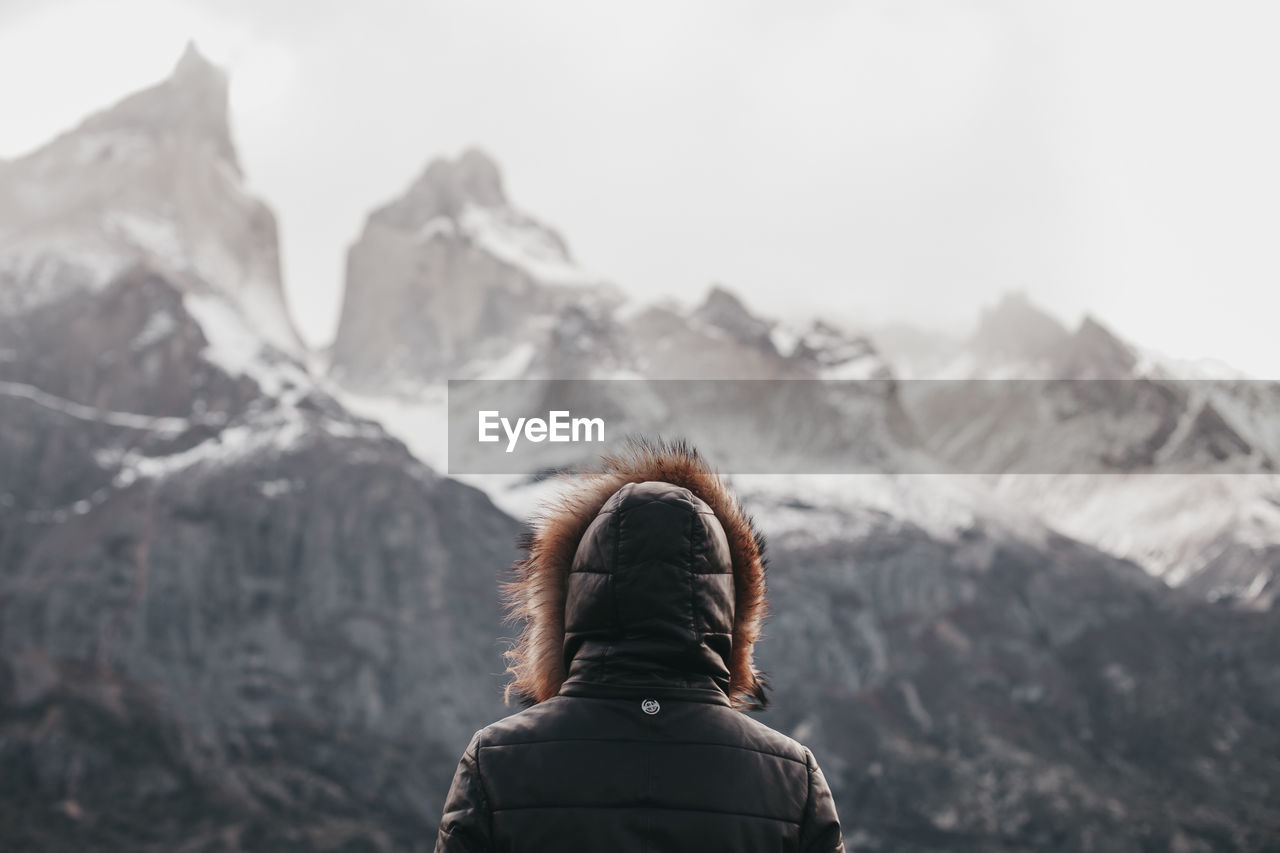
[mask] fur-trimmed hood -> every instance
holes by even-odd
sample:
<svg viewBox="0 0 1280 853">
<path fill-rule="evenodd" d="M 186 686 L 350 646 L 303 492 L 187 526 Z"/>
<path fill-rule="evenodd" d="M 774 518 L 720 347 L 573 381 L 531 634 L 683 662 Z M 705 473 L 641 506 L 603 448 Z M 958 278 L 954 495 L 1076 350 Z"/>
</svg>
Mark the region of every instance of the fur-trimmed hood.
<svg viewBox="0 0 1280 853">
<path fill-rule="evenodd" d="M 731 633 L 697 636 L 703 655 L 714 658 L 717 669 L 728 674 L 715 680 L 735 708 L 764 707 L 767 689 L 762 675 L 753 664 L 753 650 L 767 611 L 764 539 L 724 481 L 694 449 L 681 442 L 632 441 L 618 454 L 605 457 L 600 468 L 568 475 L 561 493 L 533 519 L 531 533 L 524 545 L 529 555 L 515 566 L 516 579 L 503 586 L 510 618 L 523 626 L 517 645 L 507 653 L 508 671 L 514 678 L 507 688 L 508 702 L 514 695 L 534 704 L 556 696 L 567 679 L 567 665 L 579 644 L 566 642 L 566 604 L 570 596 L 571 574 L 600 574 L 584 565 L 579 546 L 600 553 L 597 517 L 625 508 L 627 496 L 648 489 L 665 489 L 665 494 L 679 494 L 687 515 L 707 527 L 700 534 L 711 556 L 701 556 L 703 563 L 725 563 L 708 571 L 721 573 L 719 578 L 688 568 L 700 580 L 732 581 L 711 585 L 722 589 L 723 605 L 709 604 L 715 618 L 731 621 Z M 630 500 L 632 506 L 653 502 Z M 698 632 L 715 630 L 700 624 Z M 584 546 L 584 535 L 593 543 Z M 645 484 L 624 490 L 630 484 Z"/>
</svg>

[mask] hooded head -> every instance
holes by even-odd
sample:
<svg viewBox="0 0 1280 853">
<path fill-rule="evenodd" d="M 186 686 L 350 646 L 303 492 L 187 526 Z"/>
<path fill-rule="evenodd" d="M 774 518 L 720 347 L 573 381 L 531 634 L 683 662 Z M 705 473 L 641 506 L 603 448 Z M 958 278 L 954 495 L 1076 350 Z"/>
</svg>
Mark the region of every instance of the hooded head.
<svg viewBox="0 0 1280 853">
<path fill-rule="evenodd" d="M 506 692 L 535 703 L 588 684 L 594 689 L 662 688 L 671 691 L 715 692 L 738 708 L 765 706 L 765 681 L 753 663 L 753 648 L 766 612 L 764 541 L 720 476 L 693 450 L 682 443 L 633 442 L 620 454 L 604 458 L 601 468 L 576 476 L 534 522 L 526 559 L 518 563 L 516 580 L 505 586 L 510 616 L 524 625 L 518 645 L 507 654 L 512 681 Z"/>
</svg>

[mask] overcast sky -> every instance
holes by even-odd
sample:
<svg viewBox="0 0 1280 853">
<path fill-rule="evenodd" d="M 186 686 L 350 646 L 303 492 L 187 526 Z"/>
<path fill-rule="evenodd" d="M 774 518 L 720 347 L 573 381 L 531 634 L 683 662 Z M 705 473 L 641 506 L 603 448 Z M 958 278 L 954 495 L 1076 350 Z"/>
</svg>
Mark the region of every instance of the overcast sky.
<svg viewBox="0 0 1280 853">
<path fill-rule="evenodd" d="M 1070 323 L 1089 311 L 1137 342 L 1183 357 L 1215 357 L 1260 375 L 1280 377 L 1280 50 L 1280 4 L 1269 2 L 876 0 L 872 2 L 566 2 L 246 0 L 0 0 L 0 157 L 20 155 L 118 97 L 166 76 L 189 38 L 230 73 L 233 128 L 249 182 L 280 216 L 287 290 L 300 330 L 313 344 L 328 340 L 337 321 L 344 255 L 370 209 L 400 192 L 433 157 L 477 144 L 495 155 L 515 204 L 560 230 L 579 261 L 636 294 L 694 299 L 713 281 L 729 285 L 766 313 L 793 319 L 816 313 L 864 326 L 902 319 L 963 333 L 1004 291 L 1020 289 Z"/>
</svg>

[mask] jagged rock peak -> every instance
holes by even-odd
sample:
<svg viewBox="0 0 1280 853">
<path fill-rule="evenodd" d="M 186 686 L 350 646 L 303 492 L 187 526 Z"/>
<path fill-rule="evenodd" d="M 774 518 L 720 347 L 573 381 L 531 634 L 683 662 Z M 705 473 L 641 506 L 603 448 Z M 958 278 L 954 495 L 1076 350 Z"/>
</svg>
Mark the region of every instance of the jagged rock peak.
<svg viewBox="0 0 1280 853">
<path fill-rule="evenodd" d="M 1006 293 L 997 305 L 983 310 L 978 326 L 972 338 L 972 345 L 977 352 L 987 355 L 1020 358 L 1038 358 L 1046 355 L 1065 341 L 1071 335 L 1064 325 L 1030 300 L 1024 291 Z"/>
<path fill-rule="evenodd" d="M 199 49 L 194 40 L 189 40 L 172 73 L 170 79 L 177 81 L 192 81 L 211 80 L 225 84 L 226 80 L 225 73 L 208 59 Z"/>
<path fill-rule="evenodd" d="M 744 302 L 737 294 L 720 284 L 713 284 L 708 291 L 707 295 L 703 302 L 693 313 L 698 316 L 708 320 L 750 321 L 757 323 L 764 322 L 753 315 Z"/>
<path fill-rule="evenodd" d="M 1255 451 L 1248 441 L 1226 420 L 1218 409 L 1210 402 L 1205 402 L 1196 416 L 1191 431 L 1186 440 L 1186 444 L 1207 453 L 1220 462 L 1233 455 L 1250 455 Z"/>
<path fill-rule="evenodd" d="M 1072 337 L 1077 346 L 1089 347 L 1103 352 L 1122 352 L 1127 355 L 1131 354 L 1129 346 L 1110 329 L 1091 315 L 1086 314 Z"/>
<path fill-rule="evenodd" d="M 128 96 L 111 107 L 88 118 L 81 126 L 81 131 L 94 132 L 126 131 L 161 135 L 174 133 L 207 138 L 227 161 L 238 169 L 238 162 L 231 136 L 228 103 L 228 80 L 224 71 L 212 63 L 199 51 L 194 42 L 189 42 L 169 77 L 157 84 Z"/>
<path fill-rule="evenodd" d="M 484 208 L 506 208 L 508 204 L 499 167 L 491 156 L 478 147 L 471 147 L 454 159 L 438 158 L 432 160 L 421 175 L 400 198 L 374 212 L 373 219 L 402 228 L 419 228 L 437 217 L 456 219 L 469 205 Z"/>
<path fill-rule="evenodd" d="M 713 284 L 705 300 L 692 314 L 694 320 L 722 330 L 741 343 L 774 349 L 770 334 L 773 324 L 752 314 L 740 297 L 720 284 Z"/>
<path fill-rule="evenodd" d="M 1060 351 L 1054 375 L 1066 378 L 1101 379 L 1129 378 L 1138 361 L 1137 356 L 1131 347 L 1091 315 L 1086 315 Z"/>
<path fill-rule="evenodd" d="M 838 327 L 822 319 L 815 319 L 799 338 L 794 347 L 793 356 L 810 360 L 825 369 L 847 364 L 853 360 L 873 358 L 880 362 L 880 357 L 872 342 L 866 337 Z"/>
</svg>

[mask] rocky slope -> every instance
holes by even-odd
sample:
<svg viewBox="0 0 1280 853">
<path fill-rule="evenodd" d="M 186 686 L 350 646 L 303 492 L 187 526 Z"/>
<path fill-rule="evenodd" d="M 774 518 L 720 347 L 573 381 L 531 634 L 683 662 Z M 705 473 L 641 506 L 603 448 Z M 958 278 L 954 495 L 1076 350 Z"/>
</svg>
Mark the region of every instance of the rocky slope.
<svg viewBox="0 0 1280 853">
<path fill-rule="evenodd" d="M 774 615 L 760 656 L 778 690 L 771 722 L 805 739 L 822 759 L 849 832 L 850 850 L 1263 850 L 1280 838 L 1280 812 L 1274 805 L 1279 766 L 1277 624 L 1272 613 L 1244 614 L 1203 604 L 1165 588 L 1134 565 L 984 507 L 978 482 L 972 499 L 954 494 L 952 529 L 914 523 L 863 484 L 840 493 L 831 484 L 783 507 L 758 494 L 752 507 L 763 520 L 774 519 L 770 575 Z M 938 514 L 914 508 L 921 521 Z"/>
<path fill-rule="evenodd" d="M 374 423 L 351 415 L 318 385 L 299 360 L 281 302 L 271 213 L 242 190 L 226 131 L 225 84 L 218 72 L 189 50 L 171 79 L 116 106 L 9 167 L 0 178 L 0 259 L 5 265 L 0 368 L 0 848 L 27 850 L 132 850 L 429 849 L 444 786 L 469 732 L 500 713 L 497 580 L 513 558 L 518 525 L 475 490 L 436 475 Z M 115 224 L 146 215 L 165 240 L 151 244 L 136 231 Z"/>
</svg>

